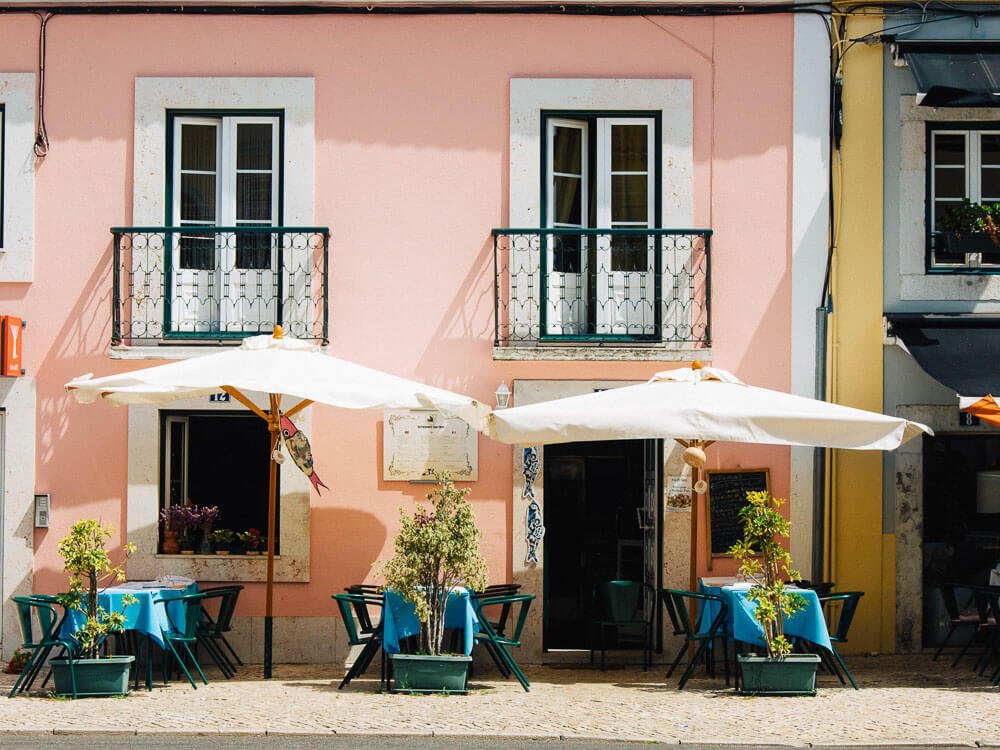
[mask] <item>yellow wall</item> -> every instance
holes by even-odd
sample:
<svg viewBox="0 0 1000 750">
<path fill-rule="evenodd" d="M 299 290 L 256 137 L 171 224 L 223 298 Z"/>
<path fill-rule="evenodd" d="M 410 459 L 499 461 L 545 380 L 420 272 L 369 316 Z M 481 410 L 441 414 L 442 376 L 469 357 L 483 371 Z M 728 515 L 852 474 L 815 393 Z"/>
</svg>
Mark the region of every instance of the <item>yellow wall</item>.
<svg viewBox="0 0 1000 750">
<path fill-rule="evenodd" d="M 845 54 L 843 72 L 844 132 L 840 159 L 833 157 L 837 242 L 832 282 L 833 310 L 830 328 L 830 398 L 836 402 L 882 412 L 882 292 L 883 164 L 882 141 L 882 47 L 856 44 Z M 895 591 L 894 538 L 882 534 L 882 464 L 879 452 L 835 451 L 831 461 L 829 501 L 828 579 L 835 582 L 838 591 L 865 591 L 850 633 L 850 651 L 894 651 Z M 881 16 L 857 16 L 848 19 L 846 38 L 853 39 L 882 27 Z"/>
</svg>

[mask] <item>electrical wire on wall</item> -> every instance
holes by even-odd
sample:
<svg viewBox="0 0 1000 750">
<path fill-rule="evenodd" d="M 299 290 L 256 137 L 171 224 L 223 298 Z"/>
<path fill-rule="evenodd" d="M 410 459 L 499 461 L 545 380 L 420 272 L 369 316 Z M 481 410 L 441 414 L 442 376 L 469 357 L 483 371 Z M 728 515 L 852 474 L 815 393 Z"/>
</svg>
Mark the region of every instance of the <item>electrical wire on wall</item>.
<svg viewBox="0 0 1000 750">
<path fill-rule="evenodd" d="M 35 12 L 40 21 L 38 51 L 37 99 L 36 106 L 36 134 L 33 149 L 36 157 L 43 158 L 48 154 L 50 146 L 45 121 L 45 73 L 46 51 L 46 27 L 48 22 L 54 15 L 50 12 Z"/>
</svg>

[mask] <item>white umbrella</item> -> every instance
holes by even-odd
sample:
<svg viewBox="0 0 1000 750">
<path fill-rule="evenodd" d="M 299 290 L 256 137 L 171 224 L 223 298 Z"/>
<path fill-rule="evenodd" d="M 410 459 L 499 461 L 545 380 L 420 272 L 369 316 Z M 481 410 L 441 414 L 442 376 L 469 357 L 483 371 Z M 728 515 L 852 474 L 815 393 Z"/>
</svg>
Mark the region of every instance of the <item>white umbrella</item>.
<svg viewBox="0 0 1000 750">
<path fill-rule="evenodd" d="M 491 438 L 507 443 L 527 445 L 618 439 L 674 439 L 686 447 L 685 460 L 699 472 L 704 463 L 703 448 L 718 440 L 738 442 L 857 449 L 892 449 L 924 432 L 934 434 L 927 426 L 903 419 L 744 384 L 730 372 L 694 363 L 692 367 L 657 373 L 646 383 L 492 412 L 487 419 L 486 430 Z M 697 503 L 692 504 L 691 584 L 695 574 L 695 533 L 697 526 Z"/>
<path fill-rule="evenodd" d="M 240 348 L 96 379 L 89 374 L 75 379 L 65 386 L 80 402 L 91 403 L 101 398 L 114 404 L 155 404 L 225 392 L 242 403 L 267 422 L 272 436 L 271 449 L 267 545 L 267 577 L 265 631 L 265 677 L 271 677 L 271 643 L 273 604 L 273 572 L 277 465 L 275 459 L 280 437 L 279 419 L 282 415 L 290 417 L 315 402 L 351 409 L 434 408 L 456 415 L 478 428 L 489 413 L 489 407 L 471 398 L 325 355 L 308 342 L 283 337 L 279 325 L 272 336 L 256 336 L 244 340 Z M 268 407 L 260 407 L 252 400 L 251 393 L 267 395 Z M 283 411 L 281 403 L 283 395 L 299 399 L 298 403 Z"/>
</svg>

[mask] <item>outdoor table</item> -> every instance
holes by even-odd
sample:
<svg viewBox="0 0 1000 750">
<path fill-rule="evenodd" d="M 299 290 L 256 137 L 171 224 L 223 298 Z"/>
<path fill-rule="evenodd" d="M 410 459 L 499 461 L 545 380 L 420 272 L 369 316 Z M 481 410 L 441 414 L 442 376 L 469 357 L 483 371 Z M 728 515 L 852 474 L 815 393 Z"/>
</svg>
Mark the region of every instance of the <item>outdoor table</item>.
<svg viewBox="0 0 1000 750">
<path fill-rule="evenodd" d="M 162 633 L 173 630 L 172 622 L 183 624 L 183 608 L 178 604 L 163 606 L 154 604 L 157 599 L 169 600 L 183 595 L 197 593 L 197 583 L 191 579 L 173 578 L 165 581 L 127 582 L 104 589 L 98 593 L 98 606 L 108 612 L 122 611 L 122 599 L 130 593 L 137 601 L 124 609 L 126 619 L 124 629 L 134 631 L 153 640 L 163 649 L 164 645 Z M 66 611 L 60 634 L 64 637 L 71 637 L 86 621 L 86 614 L 74 608 Z"/>
<path fill-rule="evenodd" d="M 384 594 L 384 604 L 382 611 L 383 647 L 386 653 L 400 653 L 400 640 L 420 633 L 420 624 L 413 604 L 407 601 L 397 592 L 387 589 Z M 464 588 L 450 592 L 446 607 L 445 620 L 445 627 L 462 629 L 463 635 L 463 654 L 470 655 L 474 644 L 474 637 L 479 628 L 478 619 L 468 590 Z"/>
<path fill-rule="evenodd" d="M 701 579 L 701 592 L 721 596 L 728 609 L 725 632 L 737 641 L 760 646 L 765 645 L 763 627 L 753 618 L 757 604 L 748 598 L 750 583 L 740 582 L 719 586 L 712 586 L 709 579 Z M 828 629 L 816 591 L 789 586 L 785 587 L 799 594 L 805 599 L 806 605 L 804 609 L 792 616 L 784 619 L 785 636 L 802 638 L 828 650 L 832 650 Z M 718 612 L 718 607 L 713 601 L 703 602 L 699 620 L 699 631 L 705 633 Z"/>
</svg>

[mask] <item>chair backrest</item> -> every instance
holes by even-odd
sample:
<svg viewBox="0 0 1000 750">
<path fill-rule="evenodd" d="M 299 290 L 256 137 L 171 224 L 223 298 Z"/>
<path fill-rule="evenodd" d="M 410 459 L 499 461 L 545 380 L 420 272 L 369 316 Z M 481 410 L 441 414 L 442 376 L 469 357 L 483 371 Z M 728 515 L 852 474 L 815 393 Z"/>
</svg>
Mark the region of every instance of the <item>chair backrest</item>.
<svg viewBox="0 0 1000 750">
<path fill-rule="evenodd" d="M 994 625 L 1000 621 L 1000 586 L 980 585 L 972 585 L 968 587 L 972 592 L 974 604 L 979 616 L 980 626 Z"/>
<path fill-rule="evenodd" d="M 851 623 L 853 619 L 860 600 L 865 592 L 842 592 L 818 597 L 820 604 L 829 617 L 836 617 L 836 624 L 830 639 L 838 642 L 846 642 Z M 839 611 L 836 615 L 831 614 L 831 609 L 828 605 L 835 602 L 841 603 Z"/>
<path fill-rule="evenodd" d="M 57 611 L 48 597 L 33 596 L 13 596 L 12 599 L 16 604 L 18 620 L 22 636 L 22 648 L 32 648 L 44 643 L 54 640 L 60 619 Z M 36 641 L 34 628 L 34 621 L 38 622 L 39 630 Z"/>
<path fill-rule="evenodd" d="M 348 635 L 348 641 L 350 645 L 359 645 L 365 642 L 360 636 L 358 626 L 355 624 L 354 615 L 357 611 L 356 605 L 360 602 L 363 607 L 365 603 L 363 596 L 359 594 L 339 593 L 331 595 L 331 598 L 335 600 Z"/>
<path fill-rule="evenodd" d="M 956 590 L 963 587 L 959 584 L 953 583 L 943 583 L 940 588 L 942 598 L 949 620 L 954 623 L 960 622 L 960 610 L 958 602 Z"/>
<path fill-rule="evenodd" d="M 367 634 L 375 631 L 378 624 L 378 618 L 373 618 L 372 609 L 381 609 L 384 605 L 384 595 L 382 586 L 370 584 L 355 584 L 345 588 L 346 592 L 354 597 L 352 604 L 359 627 L 362 634 Z"/>
<path fill-rule="evenodd" d="M 691 615 L 689 607 L 696 602 L 701 603 L 711 602 L 718 607 L 718 611 L 709 626 L 707 631 L 714 631 L 720 629 L 726 618 L 727 608 L 723 599 L 718 595 L 675 589 L 661 589 L 661 598 L 666 609 L 672 625 L 674 635 L 684 635 L 687 640 L 695 638 L 698 629 Z"/>
<path fill-rule="evenodd" d="M 647 584 L 635 581 L 614 580 L 594 585 L 595 619 L 613 622 L 640 622 L 648 620 L 644 611 L 644 598 L 648 596 L 651 603 L 655 601 L 655 591 Z M 650 613 L 654 611 L 654 607 L 649 607 Z"/>
<path fill-rule="evenodd" d="M 232 627 L 232 621 L 239 595 L 243 589 L 243 585 L 237 585 L 215 587 L 202 590 L 201 593 L 206 595 L 202 600 L 202 627 L 207 631 L 217 636 L 230 631 Z M 207 611 L 206 604 L 213 599 L 219 599 L 218 610 L 214 618 Z"/>
<path fill-rule="evenodd" d="M 526 622 L 531 603 L 536 597 L 532 594 L 511 594 L 488 597 L 473 597 L 473 602 L 476 607 L 482 627 L 488 627 L 494 630 L 494 634 L 502 638 L 506 645 L 519 646 L 521 634 Z M 483 612 L 483 607 L 498 606 L 503 607 L 505 611 L 518 604 L 520 605 L 513 630 L 509 635 L 491 625 Z"/>
<path fill-rule="evenodd" d="M 483 599 L 491 599 L 499 597 L 507 597 L 517 595 L 521 585 L 513 583 L 491 584 L 481 591 L 470 594 L 474 604 Z M 500 613 L 493 625 L 495 630 L 498 635 L 504 636 L 511 609 L 511 603 L 509 601 L 500 605 Z"/>
<path fill-rule="evenodd" d="M 159 596 L 154 599 L 154 604 L 163 604 L 167 617 L 174 632 L 167 634 L 180 636 L 187 638 L 195 638 L 197 634 L 199 623 L 202 617 L 202 611 L 201 604 L 204 599 L 210 596 L 210 592 L 199 592 L 201 593 L 188 594 L 180 596 L 163 598 Z M 179 622 L 170 616 L 170 608 L 175 605 L 179 605 L 183 610 L 183 616 Z"/>
</svg>

